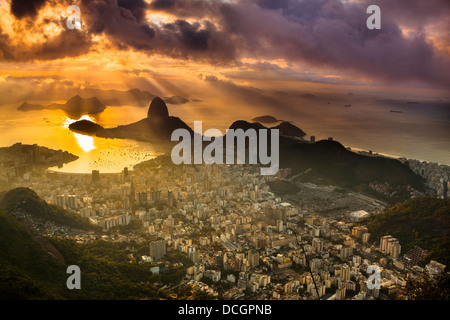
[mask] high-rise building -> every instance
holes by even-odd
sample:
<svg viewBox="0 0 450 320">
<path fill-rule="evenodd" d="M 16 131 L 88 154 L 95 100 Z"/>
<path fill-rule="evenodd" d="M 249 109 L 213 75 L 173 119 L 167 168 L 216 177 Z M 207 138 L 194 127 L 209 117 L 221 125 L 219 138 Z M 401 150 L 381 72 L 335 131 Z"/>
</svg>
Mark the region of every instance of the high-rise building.
<svg viewBox="0 0 450 320">
<path fill-rule="evenodd" d="M 175 203 L 175 200 L 174 195 L 172 191 L 168 191 L 168 205 L 170 208 L 174 207 Z"/>
<path fill-rule="evenodd" d="M 312 246 L 316 253 L 319 253 L 323 251 L 324 245 L 323 241 L 321 239 L 317 238 L 313 238 L 312 242 Z"/>
<path fill-rule="evenodd" d="M 394 243 L 391 248 L 390 253 L 390 254 L 392 257 L 393 258 L 398 258 L 400 255 L 401 250 L 401 246 L 398 242 L 397 240 L 397 243 Z"/>
<path fill-rule="evenodd" d="M 283 221 L 281 220 L 277 220 L 277 230 L 278 232 L 282 232 L 284 228 L 283 225 Z"/>
<path fill-rule="evenodd" d="M 344 264 L 340 269 L 340 280 L 345 281 L 350 281 L 350 267 L 346 264 Z"/>
<path fill-rule="evenodd" d="M 363 235 L 368 232 L 368 231 L 367 227 L 361 226 L 357 226 L 352 229 L 352 236 L 353 236 L 357 238 L 362 239 Z"/>
<path fill-rule="evenodd" d="M 148 202 L 148 196 L 147 192 L 138 192 L 137 195 L 137 199 L 139 204 L 147 204 Z"/>
<path fill-rule="evenodd" d="M 160 201 L 161 195 L 161 191 L 151 191 L 151 201 L 155 202 Z"/>
<path fill-rule="evenodd" d="M 65 196 L 63 195 L 58 195 L 55 197 L 56 203 L 57 206 L 65 209 L 66 207 Z"/>
<path fill-rule="evenodd" d="M 370 238 L 370 236 L 371 234 L 366 232 L 366 234 L 365 232 L 362 236 L 362 242 L 364 243 L 368 243 Z"/>
<path fill-rule="evenodd" d="M 166 244 L 164 240 L 157 240 L 159 241 L 154 241 L 150 243 L 149 248 L 149 256 L 156 260 L 161 259 L 166 253 Z"/>
<path fill-rule="evenodd" d="M 100 180 L 100 174 L 99 170 L 92 170 L 92 182 L 99 182 Z"/>
<path fill-rule="evenodd" d="M 390 235 L 386 235 L 388 236 L 384 236 L 380 238 L 380 249 L 385 252 L 387 253 L 387 250 L 388 240 L 393 238 L 395 238 Z"/>
<path fill-rule="evenodd" d="M 250 267 L 253 268 L 259 265 L 259 253 L 255 250 L 249 250 L 248 255 L 248 260 L 250 264 Z"/>
<path fill-rule="evenodd" d="M 343 259 L 347 258 L 353 255 L 353 249 L 350 247 L 342 247 L 340 251 L 340 258 Z"/>
<path fill-rule="evenodd" d="M 75 209 L 77 209 L 77 196 L 75 195 L 68 195 L 67 200 L 67 204 L 68 208 Z"/>
<path fill-rule="evenodd" d="M 395 238 L 391 238 L 387 240 L 386 250 L 385 250 L 387 254 L 392 255 L 392 250 L 394 245 L 399 244 L 399 241 Z"/>
</svg>

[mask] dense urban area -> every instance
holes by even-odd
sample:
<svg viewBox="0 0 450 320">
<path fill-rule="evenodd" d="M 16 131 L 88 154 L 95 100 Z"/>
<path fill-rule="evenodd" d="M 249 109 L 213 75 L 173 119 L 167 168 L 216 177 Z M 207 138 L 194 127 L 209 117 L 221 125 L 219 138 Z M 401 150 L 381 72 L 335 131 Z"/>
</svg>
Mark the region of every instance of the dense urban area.
<svg viewBox="0 0 450 320">
<path fill-rule="evenodd" d="M 159 284 L 161 289 L 170 291 L 172 287 L 187 287 L 204 292 L 209 297 L 231 299 L 326 299 L 331 300 L 402 299 L 407 279 L 421 276 L 423 271 L 432 276 L 443 272 L 446 266 L 438 261 L 432 261 L 423 268 L 418 265 L 428 251 L 416 246 L 405 253 L 399 240 L 389 234 L 375 239 L 358 220 L 384 212 L 386 203 L 377 199 L 333 186 L 320 186 L 310 183 L 294 182 L 289 168 L 280 169 L 276 176 L 261 176 L 257 167 L 241 165 L 173 165 L 163 156 L 115 174 L 106 174 L 96 171 L 89 174 L 74 174 L 51 172 L 46 169 L 50 163 L 66 161 L 67 154 L 36 146 L 16 144 L 7 151 L 0 154 L 0 181 L 10 188 L 25 187 L 32 189 L 45 201 L 79 215 L 102 229 L 101 239 L 112 242 L 132 241 L 149 244 L 147 254 L 137 256 L 132 247 L 127 258 L 148 265 L 149 273 L 158 274 L 174 268 L 186 271 L 180 283 Z M 97 233 L 78 230 L 34 218 L 26 212 L 16 211 L 16 217 L 44 235 L 75 239 L 81 244 L 99 238 Z M 424 177 L 437 198 L 446 198 L 449 184 L 450 167 L 433 163 L 401 159 L 414 171 Z M 276 180 L 296 184 L 295 194 L 279 195 L 270 187 Z M 381 284 L 378 290 L 368 288 L 368 267 L 379 266 Z M 189 259 L 189 264 L 165 259 L 170 252 L 177 252 Z M 125 225 L 134 228 L 132 232 L 120 232 Z"/>
</svg>

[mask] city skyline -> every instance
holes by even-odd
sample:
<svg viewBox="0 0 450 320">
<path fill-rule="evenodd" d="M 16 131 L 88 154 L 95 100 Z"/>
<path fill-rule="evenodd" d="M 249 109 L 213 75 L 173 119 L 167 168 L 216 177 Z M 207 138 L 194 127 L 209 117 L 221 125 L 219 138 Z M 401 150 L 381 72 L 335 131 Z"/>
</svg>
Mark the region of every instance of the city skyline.
<svg viewBox="0 0 450 320">
<path fill-rule="evenodd" d="M 293 300 L 449 300 L 450 147 L 450 4 L 449 0 L 293 0 L 0 0 L 0 253 L 0 299 L 87 300 L 217 300 L 224 315 L 236 312 L 282 315 L 270 302 Z M 187 303 L 166 310 L 181 315 L 218 316 L 220 309 Z M 236 308 L 229 300 L 266 301 L 258 307 Z"/>
</svg>

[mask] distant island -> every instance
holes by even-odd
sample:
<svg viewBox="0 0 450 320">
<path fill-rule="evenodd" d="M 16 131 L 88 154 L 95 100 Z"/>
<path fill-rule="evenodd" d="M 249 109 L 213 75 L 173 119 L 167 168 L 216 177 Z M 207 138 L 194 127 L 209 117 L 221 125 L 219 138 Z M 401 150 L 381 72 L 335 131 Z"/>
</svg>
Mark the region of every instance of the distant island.
<svg viewBox="0 0 450 320">
<path fill-rule="evenodd" d="M 97 97 L 86 98 L 76 95 L 63 104 L 55 103 L 48 105 L 32 104 L 25 102 L 17 108 L 18 110 L 26 112 L 26 111 L 39 110 L 49 109 L 50 110 L 61 110 L 74 117 L 79 117 L 85 114 L 95 114 L 103 112 L 107 108 Z"/>
<path fill-rule="evenodd" d="M 127 91 L 111 90 L 86 90 L 86 93 L 93 95 L 89 98 L 84 98 L 79 95 L 72 96 L 66 103 L 54 103 L 46 105 L 31 103 L 25 101 L 16 109 L 24 112 L 38 110 L 61 110 L 73 117 L 80 117 L 86 114 L 91 115 L 101 113 L 109 106 L 122 106 L 131 105 L 139 107 L 143 107 L 147 106 L 149 101 L 157 97 L 157 96 L 149 92 L 140 90 L 135 88 Z M 188 103 L 190 100 L 186 98 L 176 95 L 161 99 L 166 103 L 176 105 Z"/>
</svg>

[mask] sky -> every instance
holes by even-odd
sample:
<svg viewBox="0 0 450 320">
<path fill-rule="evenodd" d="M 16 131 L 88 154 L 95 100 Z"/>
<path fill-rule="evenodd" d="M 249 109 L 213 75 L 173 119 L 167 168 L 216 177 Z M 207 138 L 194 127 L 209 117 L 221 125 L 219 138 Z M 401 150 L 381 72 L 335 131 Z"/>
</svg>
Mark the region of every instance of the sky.
<svg viewBox="0 0 450 320">
<path fill-rule="evenodd" d="M 335 99 L 344 101 L 350 95 L 372 99 L 423 100 L 442 103 L 450 101 L 450 2 L 446 0 L 246 0 L 23 0 L 0 0 L 0 107 L 30 101 L 48 100 L 63 101 L 87 89 L 109 89 L 126 90 L 137 88 L 162 96 L 179 95 L 208 105 L 207 113 L 219 116 L 222 112 L 261 115 L 268 113 L 283 116 L 293 110 L 310 113 L 310 99 L 319 97 L 328 101 Z M 369 16 L 365 11 L 369 5 L 378 5 L 381 10 L 381 29 L 369 30 L 365 24 Z M 69 4 L 80 6 L 81 28 L 70 30 L 67 26 Z"/>
</svg>

